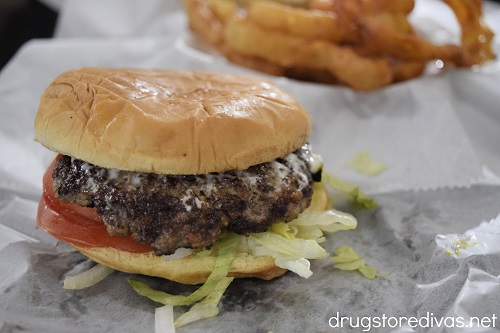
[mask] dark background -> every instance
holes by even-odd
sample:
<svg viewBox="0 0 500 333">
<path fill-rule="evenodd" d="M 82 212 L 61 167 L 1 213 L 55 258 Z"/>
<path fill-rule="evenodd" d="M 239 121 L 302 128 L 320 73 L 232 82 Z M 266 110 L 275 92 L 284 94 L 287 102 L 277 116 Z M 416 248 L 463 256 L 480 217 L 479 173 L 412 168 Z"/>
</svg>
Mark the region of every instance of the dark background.
<svg viewBox="0 0 500 333">
<path fill-rule="evenodd" d="M 21 45 L 32 38 L 50 38 L 53 34 L 57 17 L 57 13 L 46 6 L 42 3 L 36 0 L 0 0 L 0 71 L 14 54 Z M 500 0 L 488 0 L 499 2 Z"/>
<path fill-rule="evenodd" d="M 33 38 L 47 38 L 52 37 L 54 30 L 57 17 L 57 13 L 47 7 L 43 4 L 35 0 L 0 0 L 0 71 L 23 43 Z"/>
</svg>

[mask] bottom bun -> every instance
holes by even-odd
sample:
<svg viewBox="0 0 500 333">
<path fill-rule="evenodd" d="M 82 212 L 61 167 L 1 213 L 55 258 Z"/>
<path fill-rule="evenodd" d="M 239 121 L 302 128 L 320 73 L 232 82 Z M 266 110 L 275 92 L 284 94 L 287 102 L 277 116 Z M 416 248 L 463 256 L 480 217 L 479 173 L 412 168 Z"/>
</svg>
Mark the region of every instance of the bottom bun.
<svg viewBox="0 0 500 333">
<path fill-rule="evenodd" d="M 105 266 L 124 272 L 159 277 L 184 284 L 199 284 L 204 283 L 210 274 L 215 262 L 215 256 L 198 256 L 194 254 L 178 259 L 167 261 L 163 257 L 155 255 L 154 252 L 142 253 L 133 253 L 124 251 L 109 247 L 105 247 L 84 248 L 72 245 L 79 251 L 90 259 Z M 276 266 L 274 262 L 274 258 L 267 256 L 261 256 L 257 257 L 244 253 L 239 253 L 236 257 L 233 262 L 228 276 L 237 278 L 252 277 L 268 280 L 278 277 L 287 272 L 287 270 Z"/>
</svg>

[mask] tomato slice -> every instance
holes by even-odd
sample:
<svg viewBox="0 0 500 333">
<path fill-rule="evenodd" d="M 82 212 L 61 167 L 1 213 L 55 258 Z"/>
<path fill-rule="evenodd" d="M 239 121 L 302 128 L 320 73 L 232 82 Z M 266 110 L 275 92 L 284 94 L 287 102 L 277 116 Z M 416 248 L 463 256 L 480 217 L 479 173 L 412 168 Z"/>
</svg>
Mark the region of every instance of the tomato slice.
<svg viewBox="0 0 500 333">
<path fill-rule="evenodd" d="M 95 209 L 62 202 L 55 195 L 53 188 L 52 171 L 57 160 L 61 156 L 57 156 L 44 174 L 43 181 L 43 193 L 38 208 L 38 212 L 36 221 L 38 226 L 56 238 L 83 248 L 102 247 L 112 247 L 121 250 L 136 253 L 145 253 L 154 250 L 151 246 L 141 244 L 135 241 L 131 236 L 123 237 L 114 237 L 109 235 L 105 226 L 101 221 Z"/>
</svg>

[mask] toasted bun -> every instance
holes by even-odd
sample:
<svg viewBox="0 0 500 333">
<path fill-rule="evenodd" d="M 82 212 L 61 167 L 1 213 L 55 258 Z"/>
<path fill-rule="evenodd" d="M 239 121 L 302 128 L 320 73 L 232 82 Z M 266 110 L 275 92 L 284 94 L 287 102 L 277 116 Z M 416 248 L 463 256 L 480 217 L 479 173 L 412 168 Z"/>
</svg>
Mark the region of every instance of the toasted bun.
<svg viewBox="0 0 500 333">
<path fill-rule="evenodd" d="M 169 280 L 185 284 L 199 284 L 205 282 L 211 272 L 215 262 L 215 256 L 210 256 L 203 257 L 193 254 L 183 258 L 167 261 L 162 256 L 156 256 L 153 252 L 147 253 L 132 253 L 111 248 L 82 248 L 72 245 L 79 251 L 90 259 L 111 268 L 124 272 L 165 278 Z M 250 255 L 238 254 L 233 262 L 228 276 L 239 278 L 248 277 L 254 277 L 267 280 L 283 275 L 287 270 L 276 266 L 272 257 L 263 256 L 258 258 Z"/>
<path fill-rule="evenodd" d="M 164 70 L 84 68 L 63 73 L 50 84 L 41 97 L 39 109 L 35 119 L 35 139 L 51 150 L 78 158 L 102 167 L 126 170 L 167 174 L 200 174 L 247 168 L 252 165 L 270 161 L 287 155 L 305 143 L 310 132 L 311 124 L 308 114 L 296 100 L 270 82 L 254 77 L 199 71 L 187 71 L 183 72 Z"/>
<path fill-rule="evenodd" d="M 120 250 L 110 247 L 102 247 L 84 248 L 70 244 L 84 255 L 96 262 L 117 270 L 130 273 L 160 277 L 184 284 L 199 284 L 205 282 L 211 272 L 215 262 L 215 256 L 198 256 L 194 254 L 176 260 L 166 261 L 163 257 L 155 255 L 153 252 L 145 253 L 133 253 Z M 252 277 L 268 280 L 278 277 L 286 273 L 287 270 L 276 266 L 274 262 L 274 258 L 267 256 L 262 256 L 256 257 L 249 254 L 238 253 L 238 254 L 233 262 L 228 276 L 237 278 Z M 328 205 L 328 195 L 325 186 L 321 183 L 314 183 L 314 198 L 309 209 L 318 210 L 324 210 Z"/>
</svg>

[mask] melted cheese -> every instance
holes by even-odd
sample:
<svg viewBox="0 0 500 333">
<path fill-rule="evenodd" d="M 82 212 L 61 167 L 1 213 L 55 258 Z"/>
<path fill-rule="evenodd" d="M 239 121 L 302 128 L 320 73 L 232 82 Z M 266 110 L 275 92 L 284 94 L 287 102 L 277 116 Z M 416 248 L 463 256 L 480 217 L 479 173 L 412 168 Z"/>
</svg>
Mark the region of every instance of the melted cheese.
<svg viewBox="0 0 500 333">
<path fill-rule="evenodd" d="M 314 174 L 320 172 L 323 164 L 320 156 L 312 151 L 309 144 L 305 144 L 302 149 L 289 155 L 282 159 L 277 159 L 266 164 L 273 172 L 265 172 L 266 177 L 274 178 L 273 184 L 278 184 L 281 186 L 276 185 L 275 190 L 279 191 L 280 187 L 285 187 L 290 186 L 290 182 L 295 178 L 298 182 L 298 189 L 301 190 L 309 185 L 309 173 Z M 217 183 L 227 178 L 235 177 L 242 180 L 246 184 L 251 187 L 258 186 L 259 182 L 264 180 L 264 175 L 246 170 L 239 170 L 226 173 L 214 173 L 197 176 L 196 181 L 198 190 L 196 195 L 190 187 L 185 191 L 180 200 L 185 210 L 189 212 L 195 207 L 200 210 L 203 204 L 203 198 L 198 195 L 209 196 L 215 191 L 217 191 Z M 147 174 L 136 172 L 121 171 L 117 169 L 101 169 L 98 175 L 106 181 L 120 181 L 126 182 L 128 186 L 139 188 Z M 87 182 L 87 186 L 90 191 L 94 193 L 98 190 L 94 178 L 88 177 Z M 94 166 L 84 161 L 81 165 L 82 170 L 89 172 Z M 165 178 L 171 175 L 156 175 L 158 182 L 166 182 Z M 192 183 L 186 183 L 186 187 L 192 186 Z M 106 198 L 109 202 L 112 198 Z"/>
</svg>

